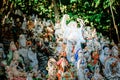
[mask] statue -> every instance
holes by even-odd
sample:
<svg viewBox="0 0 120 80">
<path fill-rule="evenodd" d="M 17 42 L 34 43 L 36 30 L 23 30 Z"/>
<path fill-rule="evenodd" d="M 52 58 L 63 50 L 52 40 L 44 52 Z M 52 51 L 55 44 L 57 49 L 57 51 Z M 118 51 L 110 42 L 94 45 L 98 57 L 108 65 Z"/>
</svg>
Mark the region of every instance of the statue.
<svg viewBox="0 0 120 80">
<path fill-rule="evenodd" d="M 98 63 L 95 67 L 95 71 L 92 79 L 95 80 L 104 80 L 103 76 L 99 73 L 100 71 L 100 69 Z"/>
<path fill-rule="evenodd" d="M 113 47 L 112 46 L 112 50 L 111 48 L 113 54 L 111 55 L 117 57 L 119 56 L 119 52 L 118 47 L 112 40 L 112 43 L 111 43 Z"/>
<path fill-rule="evenodd" d="M 61 80 L 62 78 L 62 76 L 65 70 L 65 67 L 69 66 L 68 65 L 68 61 L 64 58 L 66 57 L 60 56 L 62 57 L 58 60 L 60 61 L 57 61 L 58 69 L 58 73 L 57 74 L 58 80 Z"/>
<path fill-rule="evenodd" d="M 112 80 L 118 80 L 120 78 L 120 74 L 119 70 L 120 72 L 119 66 L 120 68 L 120 62 L 118 58 L 112 57 L 108 57 L 105 61 L 105 65 L 104 63 L 105 67 L 104 65 L 105 69 L 103 69 L 104 74 L 107 79 Z"/>
<path fill-rule="evenodd" d="M 54 58 L 50 58 L 48 61 L 48 67 L 47 68 L 49 77 L 48 78 L 48 79 L 53 80 L 57 79 L 56 78 L 57 69 L 57 65 L 56 62 L 57 62 Z"/>
<path fill-rule="evenodd" d="M 99 59 L 99 55 L 98 51 L 95 51 L 92 53 L 93 63 L 95 66 L 97 64 Z"/>
<path fill-rule="evenodd" d="M 18 40 L 19 44 L 20 49 L 22 47 L 26 47 L 26 39 L 25 35 L 21 34 L 19 37 L 19 42 Z"/>
<path fill-rule="evenodd" d="M 86 60 L 83 53 L 80 52 L 78 53 L 79 59 L 77 63 L 78 76 L 78 79 L 81 80 L 85 80 L 85 76 L 84 71 L 87 66 Z"/>
<path fill-rule="evenodd" d="M 81 49 L 81 43 L 85 43 L 85 41 L 82 35 L 83 24 L 81 22 L 83 21 L 80 19 L 76 19 L 81 23 L 81 27 L 79 28 L 77 28 L 77 22 L 73 21 L 70 22 L 67 26 L 68 27 L 65 26 L 63 37 L 64 38 L 63 42 L 64 40 L 67 44 L 67 49 L 66 54 L 67 52 L 67 58 L 70 63 L 71 61 L 71 59 L 72 53 L 76 52 L 80 47 Z"/>
<path fill-rule="evenodd" d="M 10 46 L 10 50 L 13 51 L 17 50 L 16 46 L 14 42 L 15 41 L 11 41 Z"/>
<path fill-rule="evenodd" d="M 55 32 L 55 35 L 56 39 L 59 39 L 63 38 L 62 33 L 63 35 L 61 25 L 60 26 L 60 21 L 58 20 L 55 24 L 54 28 Z"/>
<path fill-rule="evenodd" d="M 30 63 L 30 64 L 34 69 L 35 65 L 38 65 L 37 53 L 35 52 L 33 48 L 30 47 L 28 51 L 28 57 L 31 62 Z"/>
<path fill-rule="evenodd" d="M 100 57 L 99 58 L 102 64 L 104 65 L 105 59 L 111 55 L 111 51 L 109 47 L 110 46 L 104 46 L 100 54 Z"/>
<path fill-rule="evenodd" d="M 24 17 L 23 21 L 22 26 L 21 28 L 25 31 L 26 30 L 27 22 L 25 15 L 22 17 Z"/>
</svg>

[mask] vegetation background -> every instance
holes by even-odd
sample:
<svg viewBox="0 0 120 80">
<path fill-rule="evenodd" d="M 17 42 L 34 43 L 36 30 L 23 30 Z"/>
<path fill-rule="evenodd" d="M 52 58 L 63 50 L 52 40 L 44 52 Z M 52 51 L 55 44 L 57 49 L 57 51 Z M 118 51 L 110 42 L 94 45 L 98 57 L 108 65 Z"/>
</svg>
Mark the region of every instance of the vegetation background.
<svg viewBox="0 0 120 80">
<path fill-rule="evenodd" d="M 120 0 L 0 0 L 0 20 L 1 22 L 0 27 L 0 31 L 4 25 L 3 21 L 5 17 L 5 16 L 10 17 L 10 16 L 14 17 L 15 13 L 15 11 L 19 9 L 19 10 L 23 12 L 23 14 L 29 15 L 36 14 L 40 17 L 43 18 L 52 19 L 55 23 L 55 20 L 60 19 L 61 19 L 62 15 L 65 14 L 69 14 L 72 20 L 76 19 L 77 17 L 81 17 L 84 21 L 85 19 L 86 26 L 95 27 L 97 31 L 102 33 L 104 36 L 108 36 L 110 39 L 114 39 L 115 42 L 118 43 L 118 40 L 120 32 Z M 113 11 L 111 13 L 111 9 Z M 112 13 L 113 12 L 113 15 L 112 17 Z"/>
</svg>

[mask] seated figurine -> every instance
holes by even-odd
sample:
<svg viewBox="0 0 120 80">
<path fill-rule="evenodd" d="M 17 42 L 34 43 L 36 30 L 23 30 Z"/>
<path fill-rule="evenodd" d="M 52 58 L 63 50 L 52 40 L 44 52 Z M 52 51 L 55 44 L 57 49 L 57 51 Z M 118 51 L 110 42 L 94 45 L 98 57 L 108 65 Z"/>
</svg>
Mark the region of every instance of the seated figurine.
<svg viewBox="0 0 120 80">
<path fill-rule="evenodd" d="M 57 79 L 56 78 L 57 69 L 56 60 L 54 58 L 50 58 L 48 61 L 48 67 L 47 68 L 49 77 L 48 78 L 48 79 L 53 80 Z"/>
<path fill-rule="evenodd" d="M 68 65 L 68 61 L 64 58 L 66 57 L 61 56 L 61 57 L 57 63 L 58 67 L 58 73 L 57 74 L 58 80 L 61 80 L 62 78 L 62 74 L 64 73 L 65 69 L 65 67 L 69 66 Z"/>
<path fill-rule="evenodd" d="M 97 51 L 94 51 L 92 54 L 93 61 L 94 65 L 98 63 L 99 57 L 99 55 Z"/>
<path fill-rule="evenodd" d="M 15 41 L 11 41 L 10 46 L 10 50 L 13 51 L 17 50 L 16 46 L 14 42 Z"/>
<path fill-rule="evenodd" d="M 86 63 L 87 65 L 86 60 L 83 54 L 81 53 L 78 54 L 79 58 L 79 59 L 77 63 L 78 76 L 78 79 L 81 80 L 85 80 L 84 70 L 87 66 Z"/>
<path fill-rule="evenodd" d="M 31 62 L 30 61 L 30 65 L 34 68 L 34 66 L 38 64 L 37 53 L 32 50 L 34 49 L 30 48 L 29 47 L 28 53 L 28 57 Z"/>
<path fill-rule="evenodd" d="M 26 40 L 25 35 L 21 34 L 19 37 L 19 47 L 26 47 Z"/>
<path fill-rule="evenodd" d="M 100 74 L 100 70 L 98 64 L 97 66 L 96 64 L 95 69 L 94 75 L 92 79 L 95 80 L 104 80 L 103 76 Z"/>
<path fill-rule="evenodd" d="M 107 79 L 115 80 L 113 79 L 118 80 L 120 76 L 120 72 L 118 71 L 120 71 L 119 66 L 120 68 L 120 61 L 115 57 L 108 57 L 105 61 L 105 69 L 103 69 L 104 74 Z"/>
</svg>

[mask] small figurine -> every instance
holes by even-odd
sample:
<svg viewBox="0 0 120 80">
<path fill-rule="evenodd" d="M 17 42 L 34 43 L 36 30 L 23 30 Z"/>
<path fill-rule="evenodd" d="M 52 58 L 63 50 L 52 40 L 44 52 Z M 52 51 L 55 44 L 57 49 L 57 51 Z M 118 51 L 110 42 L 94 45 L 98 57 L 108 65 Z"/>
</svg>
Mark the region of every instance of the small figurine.
<svg viewBox="0 0 120 80">
<path fill-rule="evenodd" d="M 22 47 L 26 47 L 26 39 L 25 35 L 21 34 L 19 37 L 19 42 L 18 40 L 19 44 L 20 49 Z"/>
<path fill-rule="evenodd" d="M 64 58 L 66 57 L 61 56 L 61 57 L 57 63 L 58 67 L 58 73 L 57 74 L 58 80 L 61 80 L 62 78 L 62 74 L 64 73 L 65 69 L 65 67 L 69 66 L 68 65 L 68 61 Z"/>
<path fill-rule="evenodd" d="M 15 41 L 11 41 L 10 46 L 10 50 L 13 51 L 17 50 L 16 46 L 14 42 Z"/>
<path fill-rule="evenodd" d="M 104 80 L 103 76 L 100 74 L 100 69 L 98 64 L 97 66 L 96 64 L 95 69 L 94 75 L 92 79 L 95 80 Z"/>
<path fill-rule="evenodd" d="M 33 50 L 35 49 L 30 47 L 28 51 L 28 57 L 31 62 L 30 61 L 30 65 L 34 68 L 36 64 L 37 65 L 38 64 L 37 53 Z"/>
<path fill-rule="evenodd" d="M 56 78 L 57 68 L 56 60 L 54 58 L 50 58 L 48 61 L 48 67 L 47 68 L 49 77 L 48 78 L 48 79 L 53 80 L 57 79 Z"/>
<path fill-rule="evenodd" d="M 78 79 L 81 80 L 85 80 L 84 70 L 87 66 L 86 60 L 84 56 L 84 54 L 80 53 L 78 54 L 79 58 L 79 59 L 77 63 L 78 76 Z"/>
<path fill-rule="evenodd" d="M 92 54 L 93 61 L 94 65 L 98 63 L 99 57 L 98 51 L 94 51 Z"/>
</svg>

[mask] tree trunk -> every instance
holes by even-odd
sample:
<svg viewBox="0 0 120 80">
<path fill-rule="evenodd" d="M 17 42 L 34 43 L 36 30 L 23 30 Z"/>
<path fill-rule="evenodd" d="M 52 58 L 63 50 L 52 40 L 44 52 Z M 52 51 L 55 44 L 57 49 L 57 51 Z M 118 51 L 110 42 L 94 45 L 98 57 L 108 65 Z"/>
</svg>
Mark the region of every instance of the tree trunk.
<svg viewBox="0 0 120 80">
<path fill-rule="evenodd" d="M 3 0 L 0 2 L 2 2 L 0 10 L 0 14 L 1 16 L 0 20 L 3 26 L 5 23 L 5 19 L 8 18 L 13 8 L 13 3 L 11 3 L 7 0 Z"/>
<path fill-rule="evenodd" d="M 54 8 L 55 17 L 55 21 L 58 20 L 59 20 L 59 13 L 56 1 L 54 0 L 52 0 L 52 4 Z"/>
<path fill-rule="evenodd" d="M 111 0 L 109 0 L 110 4 L 110 8 L 112 16 L 114 27 L 115 28 L 118 41 L 118 44 L 120 42 L 118 30 L 117 26 L 115 22 L 113 11 L 112 12 L 112 7 Z"/>
</svg>

